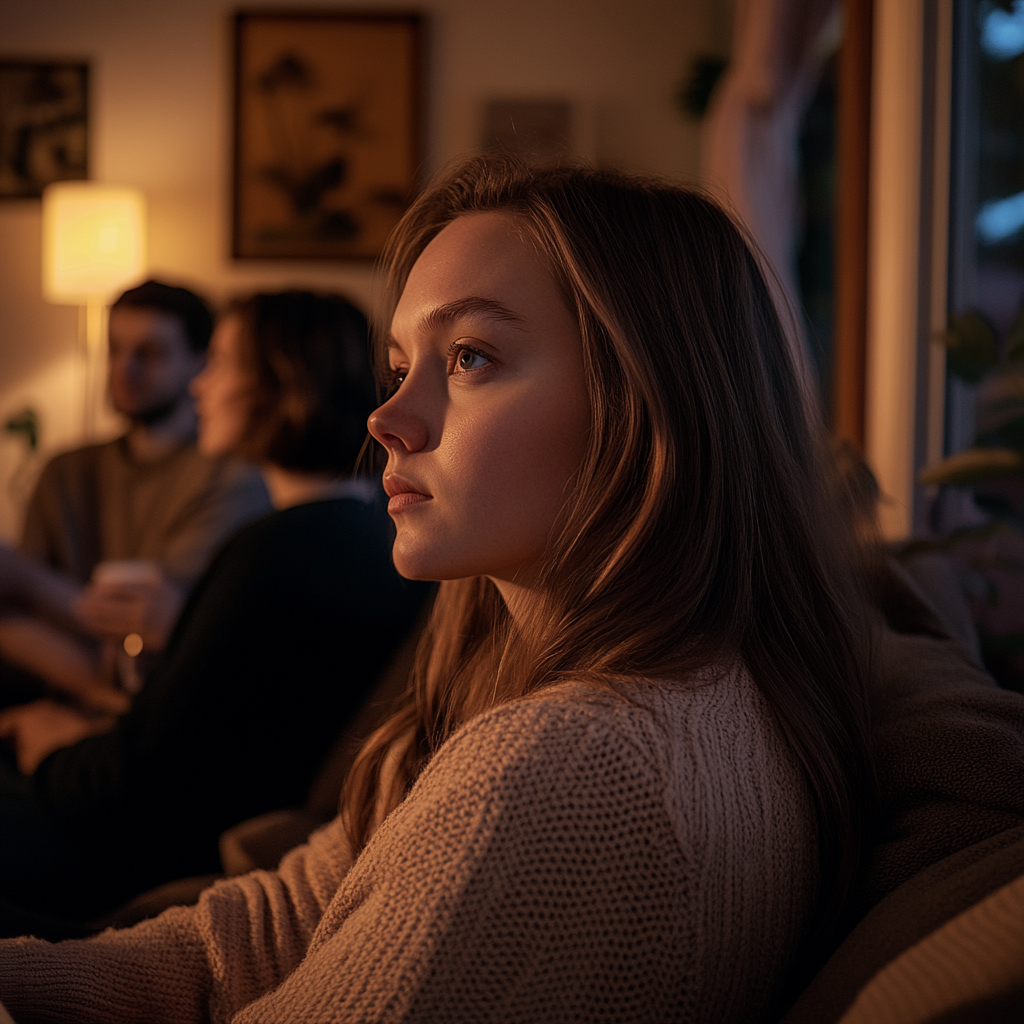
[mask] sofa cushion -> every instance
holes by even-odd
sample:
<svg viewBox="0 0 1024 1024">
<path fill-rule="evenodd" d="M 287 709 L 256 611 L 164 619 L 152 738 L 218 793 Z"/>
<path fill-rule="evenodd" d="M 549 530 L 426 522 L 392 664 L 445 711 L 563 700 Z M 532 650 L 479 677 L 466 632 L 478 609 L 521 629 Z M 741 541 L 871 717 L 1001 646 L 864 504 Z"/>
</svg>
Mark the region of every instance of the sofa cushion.
<svg viewBox="0 0 1024 1024">
<path fill-rule="evenodd" d="M 876 905 L 847 937 L 784 1017 L 783 1024 L 831 1024 L 840 1020 L 872 978 L 895 959 L 948 922 L 1024 874 L 1024 826 L 1017 826 L 950 855 L 905 882 Z"/>
</svg>

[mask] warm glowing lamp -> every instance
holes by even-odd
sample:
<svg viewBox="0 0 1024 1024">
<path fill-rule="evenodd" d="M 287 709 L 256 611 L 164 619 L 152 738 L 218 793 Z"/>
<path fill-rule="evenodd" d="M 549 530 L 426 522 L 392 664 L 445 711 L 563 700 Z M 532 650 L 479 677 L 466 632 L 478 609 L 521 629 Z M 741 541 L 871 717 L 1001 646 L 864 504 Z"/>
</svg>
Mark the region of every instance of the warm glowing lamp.
<svg viewBox="0 0 1024 1024">
<path fill-rule="evenodd" d="M 80 305 L 80 334 L 85 338 L 86 372 L 84 423 L 86 436 L 91 436 L 95 431 L 97 382 L 96 377 L 103 346 L 103 321 L 107 303 L 114 294 L 143 273 L 145 256 L 145 206 L 143 197 L 137 190 L 85 182 L 60 182 L 48 186 L 43 192 L 43 294 L 50 303 Z"/>
</svg>

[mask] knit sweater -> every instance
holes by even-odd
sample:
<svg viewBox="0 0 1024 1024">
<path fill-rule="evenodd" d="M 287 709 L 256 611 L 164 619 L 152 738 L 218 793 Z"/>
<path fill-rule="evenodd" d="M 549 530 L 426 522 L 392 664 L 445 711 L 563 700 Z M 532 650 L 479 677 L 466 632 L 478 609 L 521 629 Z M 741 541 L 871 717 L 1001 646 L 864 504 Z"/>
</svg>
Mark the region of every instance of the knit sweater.
<svg viewBox="0 0 1024 1024">
<path fill-rule="evenodd" d="M 135 928 L 53 945 L 30 938 L 0 942 L 0 997 L 17 1021 L 130 1022 L 373 1022 L 759 1021 L 808 921 L 816 880 L 815 830 L 806 784 L 776 721 L 744 669 L 707 671 L 681 682 L 624 684 L 616 694 L 568 683 L 472 719 L 442 747 L 401 805 L 384 821 L 354 864 L 338 818 L 288 855 L 276 872 L 259 872 L 213 885 L 194 908 L 175 908 Z"/>
</svg>

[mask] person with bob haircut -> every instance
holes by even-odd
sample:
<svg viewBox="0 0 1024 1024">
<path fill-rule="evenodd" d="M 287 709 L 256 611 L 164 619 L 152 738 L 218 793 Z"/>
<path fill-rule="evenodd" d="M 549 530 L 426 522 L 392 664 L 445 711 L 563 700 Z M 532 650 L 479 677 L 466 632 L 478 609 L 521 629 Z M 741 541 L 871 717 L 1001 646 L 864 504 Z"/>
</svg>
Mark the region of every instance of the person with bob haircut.
<svg viewBox="0 0 1024 1024">
<path fill-rule="evenodd" d="M 199 902 L 128 930 L 55 946 L 28 938 L 0 945 L 0 996 L 19 1021 L 558 1021 L 762 1021 L 802 940 L 826 933 L 842 913 L 863 849 L 872 791 L 865 704 L 867 644 L 851 546 L 831 501 L 819 430 L 804 406 L 788 345 L 756 258 L 729 217 L 696 190 L 583 169 L 529 170 L 508 158 L 477 158 L 452 171 L 415 200 L 388 245 L 388 299 L 377 354 L 389 396 L 368 421 L 388 460 L 383 479 L 397 531 L 392 557 L 403 577 L 442 581 L 404 704 L 366 744 L 347 781 L 341 814 L 269 872 L 217 883 Z"/>
<path fill-rule="evenodd" d="M 83 715 L 68 705 L 43 700 L 14 737 L 21 773 L 8 762 L 0 763 L 0 915 L 4 935 L 32 932 L 55 937 L 87 933 L 87 924 L 145 890 L 174 879 L 219 871 L 218 837 L 225 829 L 258 814 L 303 803 L 314 776 L 339 731 L 358 711 L 408 630 L 428 587 L 400 579 L 390 562 L 392 531 L 377 481 L 354 475 L 368 415 L 376 403 L 365 317 L 338 296 L 295 291 L 256 295 L 232 306 L 215 331 L 209 364 L 195 383 L 203 453 L 242 456 L 260 464 L 276 512 L 243 528 L 221 549 L 191 595 L 171 639 L 129 711 L 116 722 Z M 131 587 L 121 597 L 130 606 Z"/>
<path fill-rule="evenodd" d="M 189 592 L 221 544 L 241 526 L 271 510 L 265 486 L 254 466 L 234 458 L 209 458 L 196 448 L 196 413 L 189 385 L 204 366 L 214 321 L 206 301 L 189 289 L 151 279 L 122 293 L 110 306 L 106 392 L 112 410 L 126 421 L 126 431 L 119 437 L 57 454 L 44 467 L 26 509 L 23 534 L 17 551 L 0 542 L 0 708 L 25 703 L 54 692 L 108 714 L 123 709 L 123 697 L 110 689 L 112 650 L 101 649 L 88 610 L 105 594 L 104 572 L 133 568 L 104 563 L 147 562 L 133 567 L 150 577 L 147 616 L 151 641 L 156 641 L 156 622 L 165 641 Z M 121 606 L 109 602 L 104 610 L 108 630 Z M 127 622 L 120 637 L 134 631 Z"/>
</svg>

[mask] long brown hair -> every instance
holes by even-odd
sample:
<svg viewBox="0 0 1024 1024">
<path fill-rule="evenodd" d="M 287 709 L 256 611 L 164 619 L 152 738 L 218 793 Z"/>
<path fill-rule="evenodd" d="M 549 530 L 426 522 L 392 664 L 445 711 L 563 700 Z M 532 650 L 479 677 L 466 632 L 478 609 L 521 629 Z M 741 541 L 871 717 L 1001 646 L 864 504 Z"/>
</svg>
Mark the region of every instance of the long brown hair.
<svg viewBox="0 0 1024 1024">
<path fill-rule="evenodd" d="M 507 157 L 469 160 L 424 193 L 406 214 L 389 243 L 385 328 L 413 264 L 434 235 L 459 215 L 488 211 L 507 212 L 548 261 L 579 324 L 592 417 L 588 449 L 542 567 L 546 606 L 526 627 L 513 629 L 495 586 L 483 577 L 443 583 L 422 643 L 405 705 L 368 743 L 348 780 L 342 806 L 356 849 L 362 847 L 380 816 L 400 801 L 426 762 L 458 726 L 477 713 L 560 680 L 668 679 L 724 658 L 742 658 L 771 707 L 806 773 L 819 821 L 823 919 L 835 919 L 857 870 L 871 790 L 864 688 L 868 647 L 850 553 L 829 496 L 821 433 L 805 406 L 784 333 L 752 251 L 728 216 L 696 190 L 577 168 L 533 172 Z"/>
</svg>

